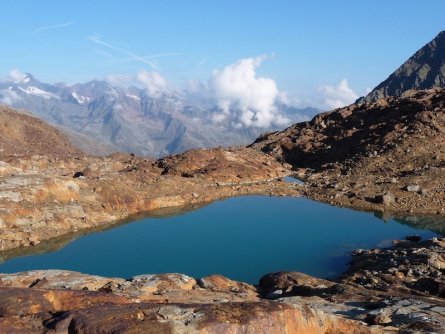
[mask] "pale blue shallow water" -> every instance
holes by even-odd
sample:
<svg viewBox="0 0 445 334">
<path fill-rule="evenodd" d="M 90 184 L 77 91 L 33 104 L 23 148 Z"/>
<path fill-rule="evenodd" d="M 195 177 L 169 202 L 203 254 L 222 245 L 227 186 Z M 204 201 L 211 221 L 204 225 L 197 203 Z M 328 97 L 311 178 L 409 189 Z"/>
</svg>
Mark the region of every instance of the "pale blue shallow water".
<svg viewBox="0 0 445 334">
<path fill-rule="evenodd" d="M 430 238 L 434 233 L 424 229 L 417 229 L 393 220 L 385 222 L 370 213 L 335 207 L 302 198 L 247 196 L 218 201 L 198 210 L 171 217 L 141 219 L 105 231 L 88 234 L 51 253 L 17 257 L 0 264 L 0 273 L 13 272 L 37 269 L 65 269 L 106 276 L 129 277 L 139 274 L 172 272 L 185 273 L 195 278 L 217 273 L 239 280 L 256 284 L 262 275 L 276 271 L 298 271 L 321 277 L 332 277 L 345 270 L 351 251 L 357 248 L 369 248 L 389 245 L 391 240 L 403 238 L 411 233 Z"/>
</svg>

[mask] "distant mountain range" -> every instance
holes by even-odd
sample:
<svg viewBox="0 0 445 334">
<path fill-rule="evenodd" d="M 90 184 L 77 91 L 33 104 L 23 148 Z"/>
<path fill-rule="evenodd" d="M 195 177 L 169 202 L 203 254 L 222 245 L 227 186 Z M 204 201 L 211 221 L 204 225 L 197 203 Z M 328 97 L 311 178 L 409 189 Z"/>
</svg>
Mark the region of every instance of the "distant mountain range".
<svg viewBox="0 0 445 334">
<path fill-rule="evenodd" d="M 411 89 L 420 90 L 436 87 L 445 88 L 445 31 L 442 31 L 431 41 L 419 50 L 384 81 L 376 87 L 364 98 L 359 101 L 372 102 L 384 97 L 401 95 L 404 92 Z"/>
<path fill-rule="evenodd" d="M 263 132 L 277 129 L 277 127 L 262 128 L 237 126 L 229 121 L 214 122 L 214 115 L 219 112 L 217 103 L 209 98 L 198 97 L 194 94 L 183 91 L 166 91 L 156 97 L 150 96 L 148 91 L 134 86 L 126 87 L 115 86 L 105 81 L 95 80 L 81 84 L 67 85 L 63 83 L 51 84 L 43 83 L 27 72 L 20 81 L 0 81 L 0 103 L 7 104 L 15 108 L 27 110 L 35 116 L 58 126 L 72 141 L 76 146 L 91 154 L 106 154 L 115 151 L 132 152 L 141 155 L 158 157 L 181 152 L 189 149 L 246 144 L 250 142 Z M 290 124 L 312 118 L 319 110 L 312 108 L 299 109 L 282 103 L 277 105 L 279 113 L 287 119 Z"/>
</svg>

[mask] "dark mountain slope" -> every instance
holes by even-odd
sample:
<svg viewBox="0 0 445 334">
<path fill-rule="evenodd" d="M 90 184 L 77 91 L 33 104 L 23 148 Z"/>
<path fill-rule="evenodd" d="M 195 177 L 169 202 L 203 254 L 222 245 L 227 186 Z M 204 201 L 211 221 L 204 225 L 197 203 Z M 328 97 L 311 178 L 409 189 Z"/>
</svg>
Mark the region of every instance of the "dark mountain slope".
<svg viewBox="0 0 445 334">
<path fill-rule="evenodd" d="M 436 87 L 440 87 L 445 88 L 445 31 L 442 31 L 431 41 L 419 50 L 393 73 L 384 81 L 377 86 L 369 95 L 364 98 L 364 102 L 372 102 L 384 97 L 401 95 L 404 92 L 411 89 L 420 90 L 428 89 Z"/>
<path fill-rule="evenodd" d="M 371 104 L 357 104 L 318 115 L 309 122 L 298 123 L 280 132 L 272 132 L 259 137 L 251 146 L 255 147 L 297 167 L 308 168 L 319 170 L 326 168 L 332 164 L 348 166 L 361 160 L 376 156 L 382 157 L 389 154 L 397 154 L 397 160 L 392 163 L 410 160 L 414 158 L 416 153 L 434 156 L 439 150 L 429 147 L 436 141 L 445 143 L 445 89 L 438 88 L 427 91 L 414 91 L 406 93 L 400 97 L 390 97 Z M 406 148 L 411 147 L 407 156 L 401 147 Z"/>
<path fill-rule="evenodd" d="M 317 116 L 311 121 L 296 124 L 281 132 L 274 132 L 259 137 L 251 146 L 271 155 L 277 159 L 291 164 L 293 168 L 306 183 L 306 196 L 333 204 L 372 210 L 380 210 L 410 213 L 436 213 L 445 214 L 445 89 L 437 88 L 423 91 L 409 91 L 400 96 L 381 99 L 371 104 L 356 104 Z"/>
</svg>

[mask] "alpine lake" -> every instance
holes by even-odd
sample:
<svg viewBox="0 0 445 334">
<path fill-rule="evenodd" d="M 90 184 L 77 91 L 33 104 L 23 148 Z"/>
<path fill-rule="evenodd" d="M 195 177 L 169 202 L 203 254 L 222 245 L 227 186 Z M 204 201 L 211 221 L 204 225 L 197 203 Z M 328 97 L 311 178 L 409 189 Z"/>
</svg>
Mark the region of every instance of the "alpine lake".
<svg viewBox="0 0 445 334">
<path fill-rule="evenodd" d="M 184 211 L 166 210 L 152 213 L 144 217 L 136 217 L 103 229 L 46 242 L 37 246 L 7 253 L 0 256 L 0 273 L 8 273 L 40 269 L 62 269 L 103 276 L 128 278 L 139 274 L 172 273 L 181 273 L 197 278 L 217 273 L 235 280 L 256 284 L 264 274 L 279 271 L 297 271 L 324 278 L 333 278 L 345 271 L 352 251 L 359 248 L 389 247 L 393 239 L 402 239 L 409 235 L 417 235 L 428 238 L 441 234 L 444 225 L 440 218 L 425 217 L 385 218 L 376 213 L 356 211 L 351 209 L 336 207 L 302 198 L 258 196 L 244 196 L 217 201 L 205 206 L 184 208 Z"/>
</svg>

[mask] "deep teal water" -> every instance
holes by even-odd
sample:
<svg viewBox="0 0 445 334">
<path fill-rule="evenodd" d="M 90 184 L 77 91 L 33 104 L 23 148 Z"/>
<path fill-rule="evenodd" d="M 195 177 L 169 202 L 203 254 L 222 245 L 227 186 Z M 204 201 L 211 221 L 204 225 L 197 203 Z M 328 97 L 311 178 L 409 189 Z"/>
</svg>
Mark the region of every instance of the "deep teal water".
<svg viewBox="0 0 445 334">
<path fill-rule="evenodd" d="M 237 280 L 256 283 L 262 275 L 270 272 L 292 270 L 322 277 L 332 277 L 345 270 L 351 251 L 357 248 L 369 248 L 389 245 L 391 240 L 415 234 L 430 238 L 436 234 L 425 229 L 417 229 L 393 220 L 386 222 L 369 213 L 335 207 L 302 198 L 247 196 L 219 201 L 195 211 L 171 217 L 141 219 L 105 231 L 88 234 L 73 241 L 61 249 L 54 252 L 13 258 L 0 265 L 0 272 L 13 272 L 37 269 L 65 269 L 106 276 L 125 277 L 146 273 L 178 272 L 197 277 L 218 273 Z"/>
</svg>

